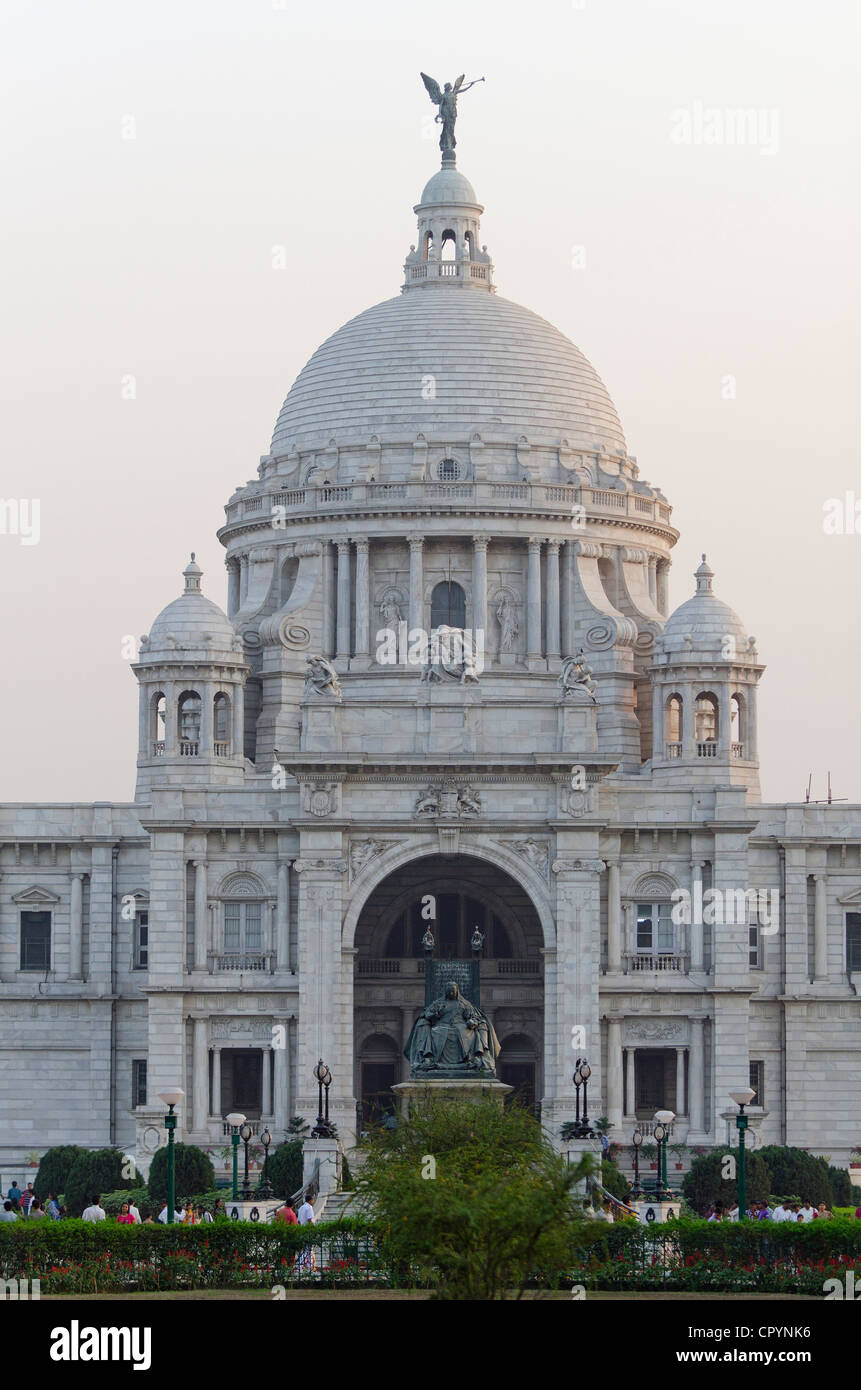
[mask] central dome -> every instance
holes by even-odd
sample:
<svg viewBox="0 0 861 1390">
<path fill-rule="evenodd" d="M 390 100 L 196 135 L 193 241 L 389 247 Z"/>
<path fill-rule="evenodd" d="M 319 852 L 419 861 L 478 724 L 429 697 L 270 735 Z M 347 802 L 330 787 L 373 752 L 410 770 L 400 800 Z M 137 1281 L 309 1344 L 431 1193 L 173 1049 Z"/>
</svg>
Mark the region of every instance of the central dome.
<svg viewBox="0 0 861 1390">
<path fill-rule="evenodd" d="M 538 315 L 492 293 L 466 292 L 441 285 L 421 292 L 408 292 L 368 309 L 344 325 L 319 347 L 293 384 L 278 417 L 271 445 L 272 455 L 326 446 L 333 437 L 338 445 L 368 441 L 370 437 L 414 439 L 418 432 L 446 440 L 469 439 L 474 432 L 526 438 L 532 443 L 568 441 L 571 449 L 595 450 L 603 444 L 609 453 L 625 453 L 625 439 L 618 415 L 603 382 L 584 355 L 560 331 Z"/>
</svg>

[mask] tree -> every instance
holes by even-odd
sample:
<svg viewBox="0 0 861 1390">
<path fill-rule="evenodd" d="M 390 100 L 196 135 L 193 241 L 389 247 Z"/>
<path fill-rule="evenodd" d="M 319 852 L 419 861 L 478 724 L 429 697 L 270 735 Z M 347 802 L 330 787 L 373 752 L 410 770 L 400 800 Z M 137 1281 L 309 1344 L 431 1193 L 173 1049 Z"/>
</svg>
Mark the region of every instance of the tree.
<svg viewBox="0 0 861 1390">
<path fill-rule="evenodd" d="M 766 1164 L 771 1176 L 770 1194 L 782 1197 L 796 1196 L 802 1201 L 808 1198 L 815 1206 L 822 1201 L 833 1203 L 832 1187 L 827 1162 L 799 1148 L 776 1145 L 770 1145 L 756 1151 Z"/>
<path fill-rule="evenodd" d="M 303 1145 L 301 1139 L 295 1139 L 278 1146 L 270 1156 L 268 1164 L 268 1179 L 276 1195 L 286 1198 L 290 1197 L 301 1188 L 303 1180 Z"/>
<path fill-rule="evenodd" d="M 435 1299 L 501 1300 L 515 1290 L 520 1297 L 532 1272 L 561 1273 L 570 1266 L 572 1250 L 590 1226 L 577 1214 L 573 1190 L 597 1166 L 590 1154 L 570 1166 L 560 1157 L 532 1114 L 518 1105 L 502 1107 L 490 1098 L 466 1100 L 440 1098 L 412 1104 L 410 1115 L 393 1130 L 383 1130 L 370 1138 L 363 1167 L 356 1179 L 357 1201 L 363 1207 L 373 1207 L 384 1257 L 418 1271 L 435 1286 Z"/>
<path fill-rule="evenodd" d="M 123 1170 L 128 1167 L 124 1152 L 116 1149 L 105 1148 L 98 1150 L 81 1152 L 68 1173 L 65 1186 L 66 1205 L 71 1216 L 79 1216 L 90 1203 L 93 1195 L 130 1188 L 140 1181 L 139 1177 L 126 1178 Z"/>
<path fill-rule="evenodd" d="M 619 1200 L 625 1201 L 630 1190 L 630 1184 L 621 1172 L 616 1161 L 608 1157 L 603 1157 L 601 1167 L 601 1183 L 604 1188 Z"/>
<path fill-rule="evenodd" d="M 720 1200 L 725 1208 L 732 1208 L 736 1204 L 738 1192 L 738 1150 L 723 1146 L 712 1150 L 706 1154 L 695 1158 L 682 1183 L 682 1191 L 690 1205 L 699 1215 L 704 1215 L 710 1205 Z M 770 1191 L 770 1173 L 759 1151 L 746 1151 L 745 1166 L 747 1203 L 767 1199 Z"/>
<path fill-rule="evenodd" d="M 49 1148 L 42 1157 L 34 1183 L 34 1190 L 37 1197 L 44 1201 L 50 1192 L 56 1195 L 65 1194 L 69 1174 L 77 1159 L 89 1151 L 79 1145 L 62 1145 Z"/>
<path fill-rule="evenodd" d="M 831 1205 L 835 1207 L 854 1205 L 852 1187 L 848 1172 L 844 1169 L 829 1165 L 828 1170 L 832 1194 Z"/>
<path fill-rule="evenodd" d="M 175 1160 L 175 1196 L 178 1202 L 184 1197 L 197 1193 L 207 1192 L 215 1188 L 215 1175 L 213 1165 L 207 1154 L 198 1147 L 177 1142 L 174 1146 Z M 168 1150 L 162 1146 L 154 1155 L 149 1174 L 148 1189 L 150 1196 L 163 1201 L 167 1195 Z"/>
</svg>

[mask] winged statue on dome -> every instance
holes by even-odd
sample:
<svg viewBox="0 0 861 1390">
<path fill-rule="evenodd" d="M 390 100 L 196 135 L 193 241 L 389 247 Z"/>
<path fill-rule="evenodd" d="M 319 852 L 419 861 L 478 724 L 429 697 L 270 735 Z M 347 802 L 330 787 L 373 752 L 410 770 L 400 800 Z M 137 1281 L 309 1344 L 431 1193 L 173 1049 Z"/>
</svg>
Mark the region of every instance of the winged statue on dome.
<svg viewBox="0 0 861 1390">
<path fill-rule="evenodd" d="M 439 108 L 435 120 L 443 126 L 439 144 L 443 155 L 453 155 L 456 144 L 456 140 L 454 132 L 457 115 L 457 97 L 478 83 L 486 81 L 484 77 L 465 84 L 465 74 L 461 74 L 453 85 L 446 82 L 443 91 L 435 80 L 422 72 L 421 77 L 432 102 Z"/>
</svg>

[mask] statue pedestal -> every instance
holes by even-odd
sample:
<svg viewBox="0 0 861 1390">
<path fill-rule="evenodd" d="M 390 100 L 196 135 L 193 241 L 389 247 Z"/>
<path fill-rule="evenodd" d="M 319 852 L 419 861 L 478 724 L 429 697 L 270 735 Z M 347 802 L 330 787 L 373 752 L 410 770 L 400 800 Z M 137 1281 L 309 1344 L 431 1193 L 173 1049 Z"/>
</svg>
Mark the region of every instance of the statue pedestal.
<svg viewBox="0 0 861 1390">
<path fill-rule="evenodd" d="M 681 1204 L 680 1200 L 649 1201 L 640 1199 L 630 1201 L 631 1207 L 637 1211 L 638 1221 L 642 1224 L 647 1225 L 660 1224 L 679 1219 Z"/>
<path fill-rule="evenodd" d="M 492 1077 L 478 1077 L 450 1078 L 429 1076 L 413 1078 L 392 1087 L 393 1092 L 398 1098 L 402 1115 L 408 1119 L 410 1102 L 425 1103 L 439 1099 L 452 1100 L 476 1100 L 491 1098 L 501 1105 L 506 1097 L 514 1088 Z"/>
</svg>

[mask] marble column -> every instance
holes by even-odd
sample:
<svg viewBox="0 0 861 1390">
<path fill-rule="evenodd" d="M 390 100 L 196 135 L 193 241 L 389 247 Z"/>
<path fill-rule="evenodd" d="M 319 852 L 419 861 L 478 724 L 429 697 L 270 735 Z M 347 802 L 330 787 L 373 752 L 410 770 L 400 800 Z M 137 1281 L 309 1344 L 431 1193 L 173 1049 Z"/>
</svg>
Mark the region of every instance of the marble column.
<svg viewBox="0 0 861 1390">
<path fill-rule="evenodd" d="M 249 555 L 245 553 L 239 556 L 240 570 L 240 608 L 247 595 L 250 569 Z"/>
<path fill-rule="evenodd" d="M 548 658 L 558 660 L 560 653 L 560 601 L 559 578 L 559 555 L 560 541 L 552 539 L 547 542 L 546 563 L 546 654 Z"/>
<path fill-rule="evenodd" d="M 141 682 L 139 689 L 139 749 L 138 756 L 142 759 L 147 759 L 153 756 L 151 745 L 149 728 L 150 702 L 153 693 L 152 688 Z"/>
<path fill-rule="evenodd" d="M 206 681 L 199 685 L 199 691 L 201 699 L 201 721 L 198 751 L 200 757 L 212 757 L 214 753 L 214 699 L 215 691 L 214 682 Z"/>
<path fill-rule="evenodd" d="M 232 704 L 232 747 L 231 751 L 233 759 L 240 759 L 244 757 L 244 687 L 238 682 L 232 688 L 231 694 Z"/>
<path fill-rule="evenodd" d="M 194 884 L 194 966 L 195 970 L 205 971 L 207 967 L 208 941 L 207 903 L 208 899 L 207 880 L 207 867 L 205 858 L 194 862 L 195 875 Z"/>
<path fill-rule="evenodd" d="M 367 666 L 369 662 L 370 585 L 369 566 L 369 541 L 363 537 L 355 541 L 356 549 L 356 606 L 355 655 L 360 665 Z"/>
<path fill-rule="evenodd" d="M 704 1061 L 704 1018 L 693 1016 L 691 1020 L 691 1036 L 689 1078 L 689 1095 L 688 1100 L 690 1128 L 697 1135 L 702 1134 L 704 1122 L 704 1096 L 705 1092 Z"/>
<path fill-rule="evenodd" d="M 657 607 L 662 615 L 667 615 L 668 609 L 668 575 L 669 563 L 664 560 L 658 560 L 656 568 L 656 583 Z"/>
<path fill-rule="evenodd" d="M 527 660 L 540 660 L 542 653 L 541 630 L 541 550 L 542 540 L 538 538 L 528 538 L 527 598 Z"/>
<path fill-rule="evenodd" d="M 691 862 L 691 923 L 689 928 L 690 934 L 690 972 L 702 972 L 704 968 L 704 934 L 702 916 L 702 889 L 703 861 L 697 860 Z"/>
<path fill-rule="evenodd" d="M 619 863 L 614 861 L 609 861 L 607 871 L 608 955 L 608 972 L 617 973 L 621 970 L 622 956 L 622 935 L 621 906 L 619 886 Z"/>
<path fill-rule="evenodd" d="M 222 1112 L 221 1093 L 221 1047 L 217 1045 L 212 1048 L 212 1089 L 210 1115 L 221 1116 Z"/>
<path fill-rule="evenodd" d="M 652 761 L 664 761 L 666 752 L 666 736 L 664 712 L 664 700 L 665 692 L 662 686 L 655 684 L 652 690 Z"/>
<path fill-rule="evenodd" d="M 351 561 L 349 540 L 339 540 L 337 544 L 338 556 L 337 603 L 337 659 L 343 662 L 349 661 L 351 642 L 351 578 L 350 567 Z"/>
<path fill-rule="evenodd" d="M 82 977 L 83 931 L 82 905 L 83 901 L 83 875 L 79 873 L 74 873 L 71 880 L 70 909 L 70 957 L 69 978 L 74 981 L 80 981 Z"/>
<path fill-rule="evenodd" d="M 683 682 L 680 688 L 683 703 L 682 736 L 682 755 L 687 760 L 696 758 L 695 715 L 695 701 L 697 689 L 691 682 Z"/>
<path fill-rule="evenodd" d="M 473 653 L 478 649 L 478 641 L 482 642 L 482 650 L 489 651 L 489 644 L 487 626 L 488 621 L 487 610 L 487 558 L 488 538 L 484 536 L 473 536 Z M 478 638 L 477 633 L 483 633 L 482 639 Z"/>
<path fill-rule="evenodd" d="M 287 1064 L 288 1048 L 274 1047 L 274 1124 L 278 1135 L 285 1130 L 289 1119 L 288 1110 L 288 1068 Z M 282 1023 L 285 1029 L 285 1035 L 289 1030 L 289 1021 L 283 1018 L 275 1021 Z"/>
<path fill-rule="evenodd" d="M 728 682 L 720 683 L 717 693 L 719 704 L 717 737 L 718 735 L 718 757 L 729 760 L 731 751 L 730 747 L 731 739 L 731 707 L 730 703 L 731 687 Z"/>
<path fill-rule="evenodd" d="M 657 556 L 649 554 L 647 558 L 648 580 L 648 591 L 653 603 L 656 603 L 657 593 L 657 581 L 656 577 L 657 567 Z"/>
<path fill-rule="evenodd" d="M 566 657 L 575 654 L 575 618 L 574 581 L 576 556 L 574 540 L 565 541 L 562 559 L 561 605 L 562 653 Z"/>
<path fill-rule="evenodd" d="M 414 537 L 409 540 L 409 625 L 410 630 L 423 627 L 423 539 L 419 537 Z"/>
<path fill-rule="evenodd" d="M 289 952 L 289 915 L 290 901 L 289 862 L 281 859 L 278 864 L 277 875 L 276 940 L 276 969 L 285 971 L 290 969 Z"/>
<path fill-rule="evenodd" d="M 195 1018 L 193 1022 L 193 1094 L 192 1099 L 193 1129 L 197 1133 L 205 1130 L 208 1116 L 209 1084 L 208 1068 L 209 1064 L 209 1057 L 207 1037 L 208 1029 L 208 1020 L 204 1018 Z"/>
<path fill-rule="evenodd" d="M 182 687 L 175 681 L 165 682 L 165 723 L 164 734 L 165 756 L 171 758 L 176 758 L 179 754 L 178 723 L 178 700 Z"/>
<path fill-rule="evenodd" d="M 329 658 L 335 655 L 335 625 L 336 603 L 335 570 L 335 552 L 331 541 L 325 539 L 322 544 L 323 607 L 322 624 L 322 640 L 323 655 Z"/>
<path fill-rule="evenodd" d="M 228 617 L 232 617 L 239 607 L 239 596 L 240 574 L 239 564 L 236 559 L 231 559 L 226 562 L 228 577 L 228 588 L 227 609 Z"/>
<path fill-rule="evenodd" d="M 607 1046 L 607 1115 L 611 1128 L 620 1129 L 622 1122 L 622 1104 L 623 1072 L 621 1038 L 621 1019 L 609 1018 L 608 1023 Z"/>
<path fill-rule="evenodd" d="M 635 1117 L 636 1111 L 635 1070 L 635 1061 L 636 1049 L 629 1046 L 626 1050 L 626 1114 L 631 1117 Z"/>
<path fill-rule="evenodd" d="M 827 876 L 823 873 L 816 873 L 814 877 L 814 982 L 819 983 L 826 983 L 828 979 L 827 897 Z"/>
<path fill-rule="evenodd" d="M 745 715 L 744 754 L 745 758 L 751 761 L 757 761 L 758 757 L 757 702 L 757 687 L 753 685 L 745 688 L 746 708 Z"/>
<path fill-rule="evenodd" d="M 271 1103 L 270 1098 L 272 1090 L 271 1081 L 271 1070 L 273 1049 L 265 1045 L 262 1050 L 262 1084 L 261 1107 L 261 1117 L 269 1117 L 272 1113 L 270 1107 Z"/>
<path fill-rule="evenodd" d="M 685 1047 L 676 1047 L 676 1087 L 675 1110 L 676 1116 L 687 1114 L 684 1082 L 685 1076 Z"/>
</svg>

